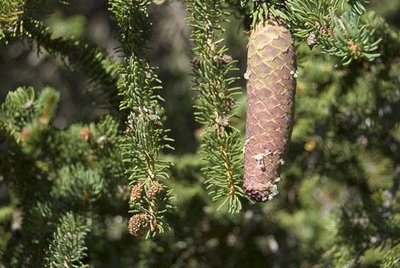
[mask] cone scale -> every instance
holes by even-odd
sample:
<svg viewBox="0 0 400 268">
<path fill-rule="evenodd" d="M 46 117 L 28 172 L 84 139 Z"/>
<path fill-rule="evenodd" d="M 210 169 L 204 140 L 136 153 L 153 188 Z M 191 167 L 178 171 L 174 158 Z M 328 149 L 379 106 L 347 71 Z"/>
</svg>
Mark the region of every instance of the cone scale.
<svg viewBox="0 0 400 268">
<path fill-rule="evenodd" d="M 247 94 L 248 98 L 247 105 L 244 182 L 243 187 L 246 194 L 250 199 L 259 202 L 269 200 L 278 193 L 277 184 L 280 180 L 280 170 L 284 162 L 283 158 L 289 141 L 292 128 L 293 120 L 295 89 L 295 63 L 294 42 L 290 30 L 270 20 L 256 25 L 249 37 L 247 70 L 245 74 L 247 80 Z"/>
</svg>

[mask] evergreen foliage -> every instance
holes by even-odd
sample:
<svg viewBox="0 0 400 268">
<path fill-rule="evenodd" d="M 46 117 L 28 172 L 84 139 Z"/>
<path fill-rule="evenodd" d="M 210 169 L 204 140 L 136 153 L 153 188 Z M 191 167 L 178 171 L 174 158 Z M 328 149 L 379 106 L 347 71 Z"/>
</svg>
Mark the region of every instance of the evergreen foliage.
<svg viewBox="0 0 400 268">
<path fill-rule="evenodd" d="M 132 216 L 129 222 L 129 229 L 133 236 L 139 235 L 138 229 L 148 237 L 164 231 L 165 225 L 163 220 L 165 212 L 171 207 L 170 200 L 170 192 L 164 182 L 169 176 L 168 171 L 169 163 L 161 160 L 160 155 L 162 150 L 167 148 L 174 149 L 167 143 L 172 140 L 167 137 L 167 130 L 163 129 L 163 110 L 159 103 L 163 99 L 155 92 L 161 88 L 161 82 L 157 77 L 154 71 L 142 57 L 144 43 L 149 30 L 150 23 L 148 19 L 147 8 L 151 1 L 116 0 L 109 3 L 110 9 L 119 25 L 120 31 L 121 48 L 126 55 L 120 68 L 118 85 L 119 93 L 122 97 L 120 108 L 129 112 L 126 124 L 125 135 L 121 143 L 122 155 L 127 166 L 126 173 L 132 186 L 130 203 Z"/>
<path fill-rule="evenodd" d="M 80 217 L 75 217 L 72 213 L 68 213 L 60 219 L 60 226 L 58 226 L 48 250 L 46 258 L 47 263 L 46 267 L 90 267 L 82 262 L 87 255 L 85 243 L 85 237 L 90 229 L 85 225 L 84 218 Z"/>
<path fill-rule="evenodd" d="M 240 138 L 240 132 L 232 126 L 231 120 L 235 115 L 235 95 L 239 94 L 239 88 L 233 85 L 238 78 L 231 75 L 236 63 L 227 53 L 227 49 L 223 42 L 222 35 L 224 30 L 221 24 L 227 22 L 228 11 L 223 1 L 190 1 L 188 10 L 191 15 L 189 19 L 193 30 L 192 37 L 194 41 L 193 56 L 194 86 L 199 96 L 195 114 L 197 121 L 206 127 L 202 136 L 201 152 L 206 163 L 203 169 L 205 175 L 207 187 L 214 200 L 218 201 L 222 199 L 221 207 L 226 204 L 229 211 L 238 212 L 241 208 L 241 203 L 239 199 L 243 194 L 241 187 L 242 167 L 242 150 L 243 144 Z"/>
<path fill-rule="evenodd" d="M 53 38 L 51 33 L 48 28 L 44 26 L 41 22 L 34 20 L 26 20 L 24 23 L 24 34 L 36 42 L 39 52 L 41 47 L 54 57 L 59 58 L 63 61 L 65 65 L 76 71 L 82 71 L 88 76 L 89 80 L 93 87 L 99 87 L 102 91 L 101 93 L 106 99 L 108 103 L 117 108 L 119 99 L 116 93 L 115 88 L 117 81 L 117 66 L 105 53 L 101 48 L 84 40 L 77 40 L 73 38 L 62 38 L 64 37 Z M 95 90 L 91 90 L 93 95 L 94 91 Z"/>
<path fill-rule="evenodd" d="M 351 1 L 337 0 L 320 0 L 314 1 L 290 0 L 283 3 L 276 1 L 248 1 L 241 1 L 242 6 L 246 6 L 250 13 L 254 14 L 253 19 L 253 24 L 259 20 L 263 20 L 266 14 L 270 14 L 283 20 L 301 41 L 305 41 L 310 47 L 319 46 L 323 52 L 339 57 L 343 65 L 349 64 L 352 60 L 363 59 L 371 61 L 380 56 L 379 45 L 382 40 L 381 33 L 377 33 L 376 29 L 364 15 L 365 11 L 365 7 L 368 1 L 358 0 Z"/>
<path fill-rule="evenodd" d="M 11 90 L 6 82 L 0 84 L 1 93 L 8 91 L 0 107 L 0 267 L 315 267 L 397 267 L 400 262 L 400 193 L 399 189 L 400 157 L 400 62 L 399 5 L 393 0 L 374 1 L 358 0 L 217 1 L 213 0 L 197 1 L 108 0 L 108 9 L 119 30 L 118 60 L 88 37 L 54 36 L 46 18 L 49 13 L 68 8 L 58 2 L 31 0 L 0 0 L 0 79 L 11 77 L 20 85 L 20 65 L 10 64 L 4 54 L 16 55 L 16 46 L 24 47 L 23 58 L 35 53 L 42 57 L 55 58 L 70 71 L 84 73 L 88 79 L 88 94 L 100 94 L 108 104 L 107 114 L 67 121 L 63 126 L 60 113 L 66 110 L 64 92 L 53 85 L 40 88 L 21 86 Z M 253 204 L 243 197 L 242 180 L 245 108 L 243 70 L 247 38 L 244 32 L 271 16 L 290 29 L 296 38 L 296 54 L 298 61 L 295 121 L 278 196 L 265 204 Z M 165 41 L 152 25 L 175 29 L 163 15 L 166 9 L 175 10 L 174 20 L 192 28 L 181 36 L 191 49 L 191 70 L 184 74 L 164 71 L 167 64 L 158 58 L 174 44 L 175 34 Z M 199 152 L 179 154 L 171 150 L 173 142 L 163 107 L 166 102 L 183 109 L 178 112 L 189 114 L 192 110 L 184 108 L 194 105 L 195 132 L 199 143 Z M 177 77 L 188 80 L 192 74 L 192 91 L 188 88 L 185 96 L 171 97 Z M 190 69 L 182 54 L 168 59 Z M 194 104 L 180 105 L 192 92 Z M 153 53 L 158 44 L 163 52 Z M 78 4 L 70 0 L 70 8 Z"/>
</svg>

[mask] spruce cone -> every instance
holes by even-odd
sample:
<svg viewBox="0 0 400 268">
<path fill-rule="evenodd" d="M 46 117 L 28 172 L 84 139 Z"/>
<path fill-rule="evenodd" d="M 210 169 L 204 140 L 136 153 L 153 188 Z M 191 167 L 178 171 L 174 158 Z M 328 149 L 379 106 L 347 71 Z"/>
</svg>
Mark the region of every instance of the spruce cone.
<svg viewBox="0 0 400 268">
<path fill-rule="evenodd" d="M 148 198 L 152 199 L 156 197 L 164 191 L 164 188 L 162 184 L 156 181 L 153 181 L 151 184 L 147 193 Z"/>
<path fill-rule="evenodd" d="M 280 166 L 284 163 L 283 158 L 289 140 L 293 122 L 295 87 L 295 62 L 294 43 L 290 31 L 284 27 L 278 25 L 273 21 L 269 21 L 257 25 L 250 35 L 248 47 L 248 60 L 246 73 L 248 102 L 247 107 L 245 155 L 244 188 L 246 194 L 255 201 L 264 201 L 272 199 L 277 193 L 277 182 L 279 182 Z"/>
<path fill-rule="evenodd" d="M 143 191 L 143 187 L 144 183 L 143 182 L 139 182 L 131 188 L 131 192 L 130 201 L 131 203 L 135 203 L 139 201 L 141 198 L 142 193 Z"/>
<path fill-rule="evenodd" d="M 128 225 L 128 230 L 131 235 L 137 237 L 137 236 L 141 236 L 144 234 L 145 230 L 145 225 L 146 217 L 144 213 L 134 214 L 129 220 Z"/>
</svg>

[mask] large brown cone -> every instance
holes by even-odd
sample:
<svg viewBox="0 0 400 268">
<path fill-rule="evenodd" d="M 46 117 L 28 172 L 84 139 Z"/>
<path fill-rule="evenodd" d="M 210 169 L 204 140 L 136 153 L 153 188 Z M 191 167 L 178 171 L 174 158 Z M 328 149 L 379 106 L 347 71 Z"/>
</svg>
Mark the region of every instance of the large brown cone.
<svg viewBox="0 0 400 268">
<path fill-rule="evenodd" d="M 255 201 L 264 201 L 269 200 L 278 193 L 276 184 L 280 181 L 280 167 L 284 163 L 283 159 L 292 128 L 294 106 L 295 84 L 295 62 L 294 43 L 291 33 L 287 28 L 277 25 L 272 21 L 268 21 L 263 24 L 258 24 L 250 35 L 248 47 L 248 64 L 246 73 L 248 102 L 247 107 L 245 155 L 244 188 L 246 194 Z"/>
</svg>

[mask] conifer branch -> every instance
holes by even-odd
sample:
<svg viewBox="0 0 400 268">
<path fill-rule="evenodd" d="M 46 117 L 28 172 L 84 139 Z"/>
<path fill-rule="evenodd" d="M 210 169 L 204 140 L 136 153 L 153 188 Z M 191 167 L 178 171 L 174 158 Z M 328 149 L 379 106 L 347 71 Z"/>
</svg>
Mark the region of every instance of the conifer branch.
<svg viewBox="0 0 400 268">
<path fill-rule="evenodd" d="M 45 267 L 71 267 L 69 268 L 78 267 L 89 267 L 89 265 L 85 265 L 83 261 L 87 255 L 87 248 L 85 245 L 85 238 L 90 229 L 86 224 L 84 218 L 71 212 L 67 212 L 60 220 L 60 223 L 55 232 L 46 254 L 45 261 Z"/>
<path fill-rule="evenodd" d="M 16 246 L 11 243 L 8 249 L 17 252 L 9 259 L 14 259 L 18 266 L 36 267 L 42 263 L 49 236 L 53 230 L 54 223 L 67 211 L 72 209 L 79 212 L 87 212 L 92 206 L 104 193 L 104 170 L 95 166 L 88 168 L 82 165 L 90 149 L 85 146 L 84 155 L 80 155 L 85 140 L 80 139 L 79 132 L 68 132 L 70 140 L 75 136 L 81 143 L 79 150 L 70 150 L 69 154 L 59 153 L 63 147 L 56 143 L 55 133 L 59 134 L 51 126 L 54 119 L 60 93 L 50 88 L 43 89 L 37 99 L 34 89 L 30 88 L 21 88 L 9 93 L 5 101 L 0 107 L 0 135 L 2 148 L 12 148 L 13 152 L 8 149 L 3 151 L 0 156 L 1 160 L 0 173 L 6 177 L 6 181 L 17 194 L 24 217 L 22 228 L 24 240 Z M 69 242 L 57 237 L 53 240 L 49 256 L 49 262 L 55 262 L 63 256 L 58 250 L 65 249 Z M 109 127 L 114 126 L 114 130 L 108 131 L 109 139 L 113 139 L 113 134 L 117 129 L 115 123 L 106 120 Z M 92 126 L 93 134 L 101 134 L 96 132 L 105 132 L 100 123 L 97 130 Z M 74 227 L 72 223 L 66 219 L 64 228 Z M 70 160 L 76 158 L 80 163 L 74 165 Z M 59 161 L 53 160 L 55 154 L 59 157 Z M 73 144 L 67 143 L 68 148 Z M 60 142 L 65 143 L 66 138 Z M 60 237 L 60 232 L 55 235 Z M 75 262 L 72 258 L 68 260 Z M 70 243 L 75 243 L 75 239 Z M 21 251 L 15 249 L 19 247 Z"/>
<path fill-rule="evenodd" d="M 129 230 L 132 235 L 149 237 L 163 232 L 165 228 L 164 215 L 170 207 L 170 192 L 164 182 L 169 177 L 168 173 L 170 163 L 160 160 L 160 155 L 163 149 L 171 148 L 167 143 L 171 141 L 167 135 L 168 130 L 163 129 L 162 121 L 164 114 L 163 109 L 159 103 L 163 99 L 155 92 L 161 89 L 161 83 L 157 77 L 153 68 L 149 66 L 143 58 L 144 43 L 147 39 L 150 27 L 147 10 L 151 1 L 123 0 L 113 0 L 108 2 L 112 13 L 120 28 L 121 48 L 126 55 L 120 68 L 118 88 L 122 99 L 119 109 L 129 111 L 125 134 L 121 143 L 122 155 L 127 167 L 126 173 L 129 177 L 129 182 L 132 187 L 130 203 L 132 216 L 129 222 Z"/>
<path fill-rule="evenodd" d="M 213 200 L 222 201 L 222 205 L 227 204 L 229 212 L 238 212 L 241 208 L 239 197 L 243 195 L 241 187 L 242 156 L 239 132 L 231 126 L 230 119 L 235 116 L 233 109 L 235 108 L 234 97 L 239 92 L 239 88 L 233 87 L 233 83 L 239 78 L 230 76 L 235 67 L 235 62 L 228 54 L 221 35 L 224 31 L 221 24 L 227 21 L 228 13 L 224 1 L 203 1 L 191 0 L 188 7 L 190 24 L 193 28 L 192 38 L 195 45 L 193 53 L 194 90 L 198 92 L 199 96 L 195 114 L 198 122 L 204 125 L 205 129 L 201 141 L 201 150 L 206 164 L 203 170 L 207 178 L 206 183 Z"/>
<path fill-rule="evenodd" d="M 362 18 L 364 10 L 365 1 L 352 1 L 350 4 L 345 1 L 332 0 L 328 1 L 311 1 L 289 0 L 286 5 L 287 10 L 286 19 L 293 31 L 295 35 L 306 41 L 310 48 L 318 44 L 325 53 L 339 57 L 343 65 L 348 65 L 352 60 L 363 59 L 371 61 L 380 56 L 378 49 L 381 39 L 375 37 L 375 30 L 368 25 Z"/>
<path fill-rule="evenodd" d="M 24 26 L 25 20 L 28 20 L 32 18 L 32 14 L 42 3 L 47 1 L 41 0 L 0 0 L 0 43 L 7 43 L 20 35 L 24 34 Z M 59 2 L 65 3 L 69 0 L 59 0 Z"/>
<path fill-rule="evenodd" d="M 316 47 L 320 47 L 323 52 L 340 58 L 343 65 L 349 65 L 352 61 L 361 59 L 371 61 L 379 57 L 382 53 L 380 46 L 383 37 L 376 33 L 376 29 L 365 19 L 365 7 L 368 1 L 364 0 L 345 1 L 343 0 L 317 0 L 259 1 L 245 0 L 241 1 L 242 5 L 248 9 L 254 20 L 258 20 L 264 15 L 268 17 L 272 16 L 278 18 L 289 27 L 295 36 L 308 44 L 310 48 Z"/>
<path fill-rule="evenodd" d="M 19 88 L 8 94 L 4 103 L 0 107 L 0 124 L 3 124 L 6 130 L 14 137 L 16 141 L 20 143 L 24 142 L 25 146 L 40 139 L 40 134 L 48 130 L 49 130 L 49 123 L 54 119 L 57 106 L 60 96 L 58 92 L 51 88 L 44 88 L 37 99 L 34 89 L 31 86 L 26 88 Z"/>
<path fill-rule="evenodd" d="M 0 0 L 0 41 L 7 42 L 17 37 L 25 37 L 32 38 L 38 42 L 38 46 L 44 47 L 48 52 L 54 56 L 60 57 L 68 65 L 75 67 L 79 70 L 85 71 L 90 76 L 90 82 L 94 82 L 95 86 L 102 86 L 105 94 L 111 99 L 111 102 L 117 103 L 115 87 L 117 78 L 115 74 L 116 70 L 114 64 L 111 59 L 107 58 L 102 50 L 93 44 L 89 44 L 83 40 L 76 40 L 72 38 L 68 39 L 62 38 L 52 38 L 49 29 L 40 22 L 30 18 L 30 14 L 43 0 Z"/>
<path fill-rule="evenodd" d="M 43 0 L 1 0 L 0 5 L 0 41 L 8 42 L 12 39 L 26 37 L 37 41 L 38 49 L 42 47 L 53 56 L 61 58 L 67 66 L 75 68 L 77 70 L 83 70 L 90 78 L 89 82 L 93 83 L 93 87 L 102 87 L 103 93 L 109 98 L 109 102 L 116 108 L 118 104 L 116 85 L 117 79 L 115 63 L 108 57 L 104 51 L 95 45 L 83 40 L 77 40 L 73 38 L 52 38 L 52 34 L 46 26 L 42 23 L 31 18 L 30 14 Z"/>
<path fill-rule="evenodd" d="M 19 35 L 23 32 L 23 18 L 39 4 L 43 0 L 0 0 L 0 42 L 6 42 L 11 39 Z"/>
<path fill-rule="evenodd" d="M 45 26 L 41 22 L 30 19 L 24 21 L 25 35 L 33 40 L 37 41 L 38 49 L 43 48 L 51 55 L 61 59 L 67 67 L 70 67 L 78 71 L 82 71 L 89 76 L 89 82 L 95 87 L 101 88 L 103 94 L 106 96 L 113 107 L 118 107 L 118 103 L 119 101 L 116 88 L 117 80 L 117 68 L 116 63 L 111 60 L 107 55 L 104 50 L 95 45 L 85 41 L 72 38 L 65 38 L 61 37 L 57 38 L 53 38 L 49 28 Z"/>
</svg>

